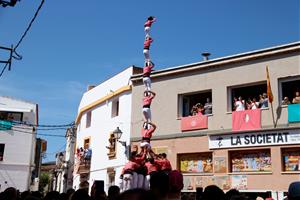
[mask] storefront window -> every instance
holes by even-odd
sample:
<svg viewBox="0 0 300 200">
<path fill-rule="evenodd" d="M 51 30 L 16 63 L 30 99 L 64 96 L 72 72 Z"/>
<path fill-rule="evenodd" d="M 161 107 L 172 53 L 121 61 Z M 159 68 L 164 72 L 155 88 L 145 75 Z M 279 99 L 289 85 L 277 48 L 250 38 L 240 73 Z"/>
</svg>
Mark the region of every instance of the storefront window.
<svg viewBox="0 0 300 200">
<path fill-rule="evenodd" d="M 283 167 L 283 171 L 300 171 L 300 148 L 290 148 L 286 149 L 282 149 Z"/>
<path fill-rule="evenodd" d="M 196 154 L 184 154 L 178 155 L 179 165 L 180 171 L 183 173 L 212 173 L 213 171 L 212 153 L 198 153 Z"/>
<path fill-rule="evenodd" d="M 271 157 L 270 150 L 268 149 L 262 149 L 264 150 L 254 151 L 236 151 L 230 152 L 231 170 L 233 172 L 270 172 L 271 170 Z"/>
</svg>

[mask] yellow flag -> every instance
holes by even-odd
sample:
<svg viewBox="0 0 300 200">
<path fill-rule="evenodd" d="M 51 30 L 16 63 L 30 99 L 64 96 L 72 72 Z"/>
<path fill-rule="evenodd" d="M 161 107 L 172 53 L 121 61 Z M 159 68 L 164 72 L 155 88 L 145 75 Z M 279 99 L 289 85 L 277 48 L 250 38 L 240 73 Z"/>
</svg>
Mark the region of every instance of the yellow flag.
<svg viewBox="0 0 300 200">
<path fill-rule="evenodd" d="M 269 102 L 272 103 L 273 101 L 273 96 L 271 88 L 270 80 L 268 66 L 266 66 L 267 80 L 267 94 Z"/>
</svg>

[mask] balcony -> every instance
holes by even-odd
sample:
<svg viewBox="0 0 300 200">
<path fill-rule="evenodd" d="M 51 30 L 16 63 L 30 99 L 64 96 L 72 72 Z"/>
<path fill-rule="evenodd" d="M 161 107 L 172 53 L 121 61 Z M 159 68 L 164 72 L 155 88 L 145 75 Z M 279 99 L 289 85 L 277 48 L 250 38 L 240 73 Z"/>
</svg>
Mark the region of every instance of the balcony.
<svg viewBox="0 0 300 200">
<path fill-rule="evenodd" d="M 193 116 L 183 117 L 181 119 L 181 131 L 189 131 L 196 130 L 207 129 L 208 127 L 208 116 L 204 115 L 197 115 Z"/>
<path fill-rule="evenodd" d="M 288 121 L 289 123 L 300 122 L 300 104 L 289 104 L 288 107 Z"/>
</svg>

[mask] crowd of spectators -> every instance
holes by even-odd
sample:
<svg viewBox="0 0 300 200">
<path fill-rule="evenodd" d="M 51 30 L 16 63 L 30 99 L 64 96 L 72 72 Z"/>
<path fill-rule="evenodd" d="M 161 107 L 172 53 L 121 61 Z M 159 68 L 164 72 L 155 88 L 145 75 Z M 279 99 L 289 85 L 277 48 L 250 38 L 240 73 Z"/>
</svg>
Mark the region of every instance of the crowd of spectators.
<svg viewBox="0 0 300 200">
<path fill-rule="evenodd" d="M 261 94 L 263 95 L 259 95 L 259 99 L 257 100 L 255 97 L 251 99 L 252 98 L 249 98 L 245 101 L 240 95 L 238 98 L 234 97 L 233 106 L 233 110 L 236 111 L 252 110 L 253 109 L 266 108 L 268 107 L 268 103 L 269 101 L 268 97 L 266 93 Z"/>
<path fill-rule="evenodd" d="M 118 186 L 111 186 L 108 191 L 108 195 L 103 189 L 97 189 L 94 184 L 91 189 L 91 193 L 89 196 L 87 189 L 80 189 L 76 191 L 70 188 L 66 193 L 59 193 L 55 191 L 48 192 L 44 197 L 40 192 L 34 192 L 26 191 L 19 193 L 16 189 L 11 187 L 6 189 L 4 192 L 0 193 L 0 199 L 3 200 L 273 200 L 273 197 L 266 197 L 265 199 L 259 196 L 253 197 L 248 196 L 246 193 L 242 193 L 235 189 L 231 189 L 225 193 L 225 192 L 215 185 L 210 185 L 205 187 L 204 191 L 198 190 L 196 196 L 191 193 L 181 193 L 184 186 L 183 183 L 183 176 L 178 170 L 174 170 L 167 174 L 161 171 L 156 173 L 151 176 L 150 183 L 150 189 L 148 190 L 139 188 L 127 190 L 121 193 Z M 300 181 L 290 183 L 287 196 L 283 198 L 286 200 L 300 200 Z"/>
<path fill-rule="evenodd" d="M 300 92 L 296 91 L 298 92 L 295 92 L 295 96 L 292 101 L 292 104 L 300 104 Z M 282 101 L 282 105 L 286 105 L 291 104 L 291 103 L 288 97 L 284 97 Z"/>
</svg>

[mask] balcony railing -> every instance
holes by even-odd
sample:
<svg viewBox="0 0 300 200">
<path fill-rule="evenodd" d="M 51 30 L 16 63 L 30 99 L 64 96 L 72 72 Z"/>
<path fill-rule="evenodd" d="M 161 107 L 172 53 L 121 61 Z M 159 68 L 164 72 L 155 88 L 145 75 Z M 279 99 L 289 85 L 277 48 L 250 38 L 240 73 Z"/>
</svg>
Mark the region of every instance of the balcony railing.
<svg viewBox="0 0 300 200">
<path fill-rule="evenodd" d="M 291 123 L 296 122 L 300 122 L 300 104 L 289 104 L 288 107 L 288 122 Z"/>
</svg>

